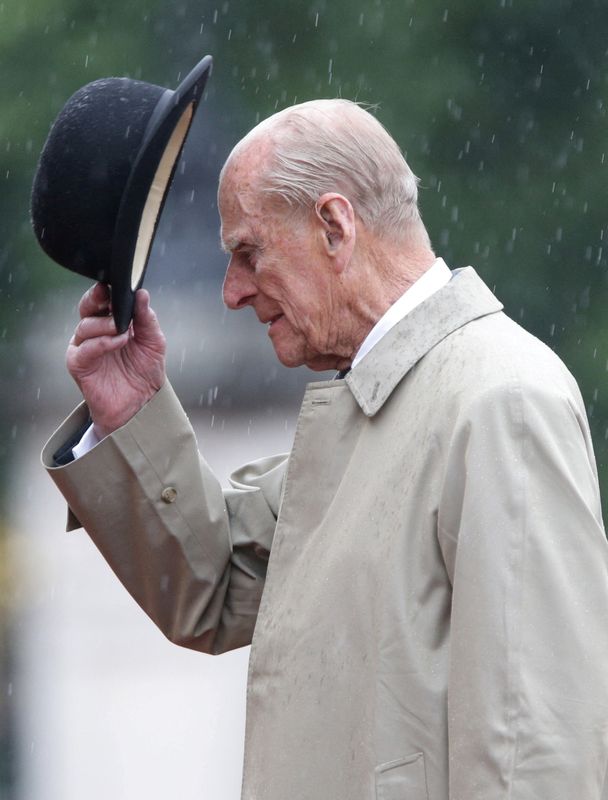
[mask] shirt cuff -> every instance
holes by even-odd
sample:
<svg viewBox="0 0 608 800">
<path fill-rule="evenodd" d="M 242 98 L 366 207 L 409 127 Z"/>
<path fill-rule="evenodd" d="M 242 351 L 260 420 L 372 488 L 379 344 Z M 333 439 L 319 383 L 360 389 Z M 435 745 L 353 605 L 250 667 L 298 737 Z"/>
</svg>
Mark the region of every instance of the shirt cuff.
<svg viewBox="0 0 608 800">
<path fill-rule="evenodd" d="M 72 449 L 74 459 L 78 459 L 94 448 L 101 440 L 95 432 L 93 423 L 91 424 L 85 432 L 80 440 Z"/>
</svg>

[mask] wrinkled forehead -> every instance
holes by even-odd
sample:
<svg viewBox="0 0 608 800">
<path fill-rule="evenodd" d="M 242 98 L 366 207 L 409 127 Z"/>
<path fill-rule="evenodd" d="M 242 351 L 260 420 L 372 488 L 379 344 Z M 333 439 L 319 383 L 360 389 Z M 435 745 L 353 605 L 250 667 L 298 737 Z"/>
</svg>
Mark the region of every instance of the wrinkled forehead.
<svg viewBox="0 0 608 800">
<path fill-rule="evenodd" d="M 263 178 L 267 171 L 273 150 L 273 142 L 266 136 L 261 134 L 254 137 L 248 137 L 237 145 L 228 158 L 221 174 L 218 190 L 218 207 L 223 225 L 229 218 L 232 224 L 237 216 L 258 216 L 264 212 L 268 213 L 272 204 L 262 188 Z"/>
</svg>

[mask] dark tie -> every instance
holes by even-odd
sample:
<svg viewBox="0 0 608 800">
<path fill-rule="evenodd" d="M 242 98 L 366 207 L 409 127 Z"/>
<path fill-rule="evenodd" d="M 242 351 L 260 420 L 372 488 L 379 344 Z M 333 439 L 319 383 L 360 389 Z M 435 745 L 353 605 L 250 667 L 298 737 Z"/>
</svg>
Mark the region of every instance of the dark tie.
<svg viewBox="0 0 608 800">
<path fill-rule="evenodd" d="M 351 369 L 351 367 L 347 367 L 336 374 L 334 379 L 336 379 L 336 380 L 345 378 L 345 377 Z"/>
</svg>

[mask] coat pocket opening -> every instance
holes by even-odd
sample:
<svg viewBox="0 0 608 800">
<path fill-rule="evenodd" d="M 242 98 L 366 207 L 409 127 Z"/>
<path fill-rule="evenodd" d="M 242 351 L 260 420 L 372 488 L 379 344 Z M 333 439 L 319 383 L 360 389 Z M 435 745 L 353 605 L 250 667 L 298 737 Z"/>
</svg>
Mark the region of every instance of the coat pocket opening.
<svg viewBox="0 0 608 800">
<path fill-rule="evenodd" d="M 375 769 L 376 791 L 376 800 L 428 800 L 428 793 L 423 752 L 417 752 L 392 761 L 381 764 Z"/>
</svg>

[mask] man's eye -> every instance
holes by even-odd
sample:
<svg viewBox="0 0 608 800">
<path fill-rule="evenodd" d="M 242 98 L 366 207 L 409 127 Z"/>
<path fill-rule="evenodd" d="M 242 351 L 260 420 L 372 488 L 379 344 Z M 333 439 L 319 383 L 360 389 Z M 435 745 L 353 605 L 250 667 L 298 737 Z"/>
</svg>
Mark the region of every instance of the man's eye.
<svg viewBox="0 0 608 800">
<path fill-rule="evenodd" d="M 255 268 L 257 260 L 257 254 L 253 251 L 245 251 L 243 254 L 243 258 L 250 267 Z"/>
</svg>

